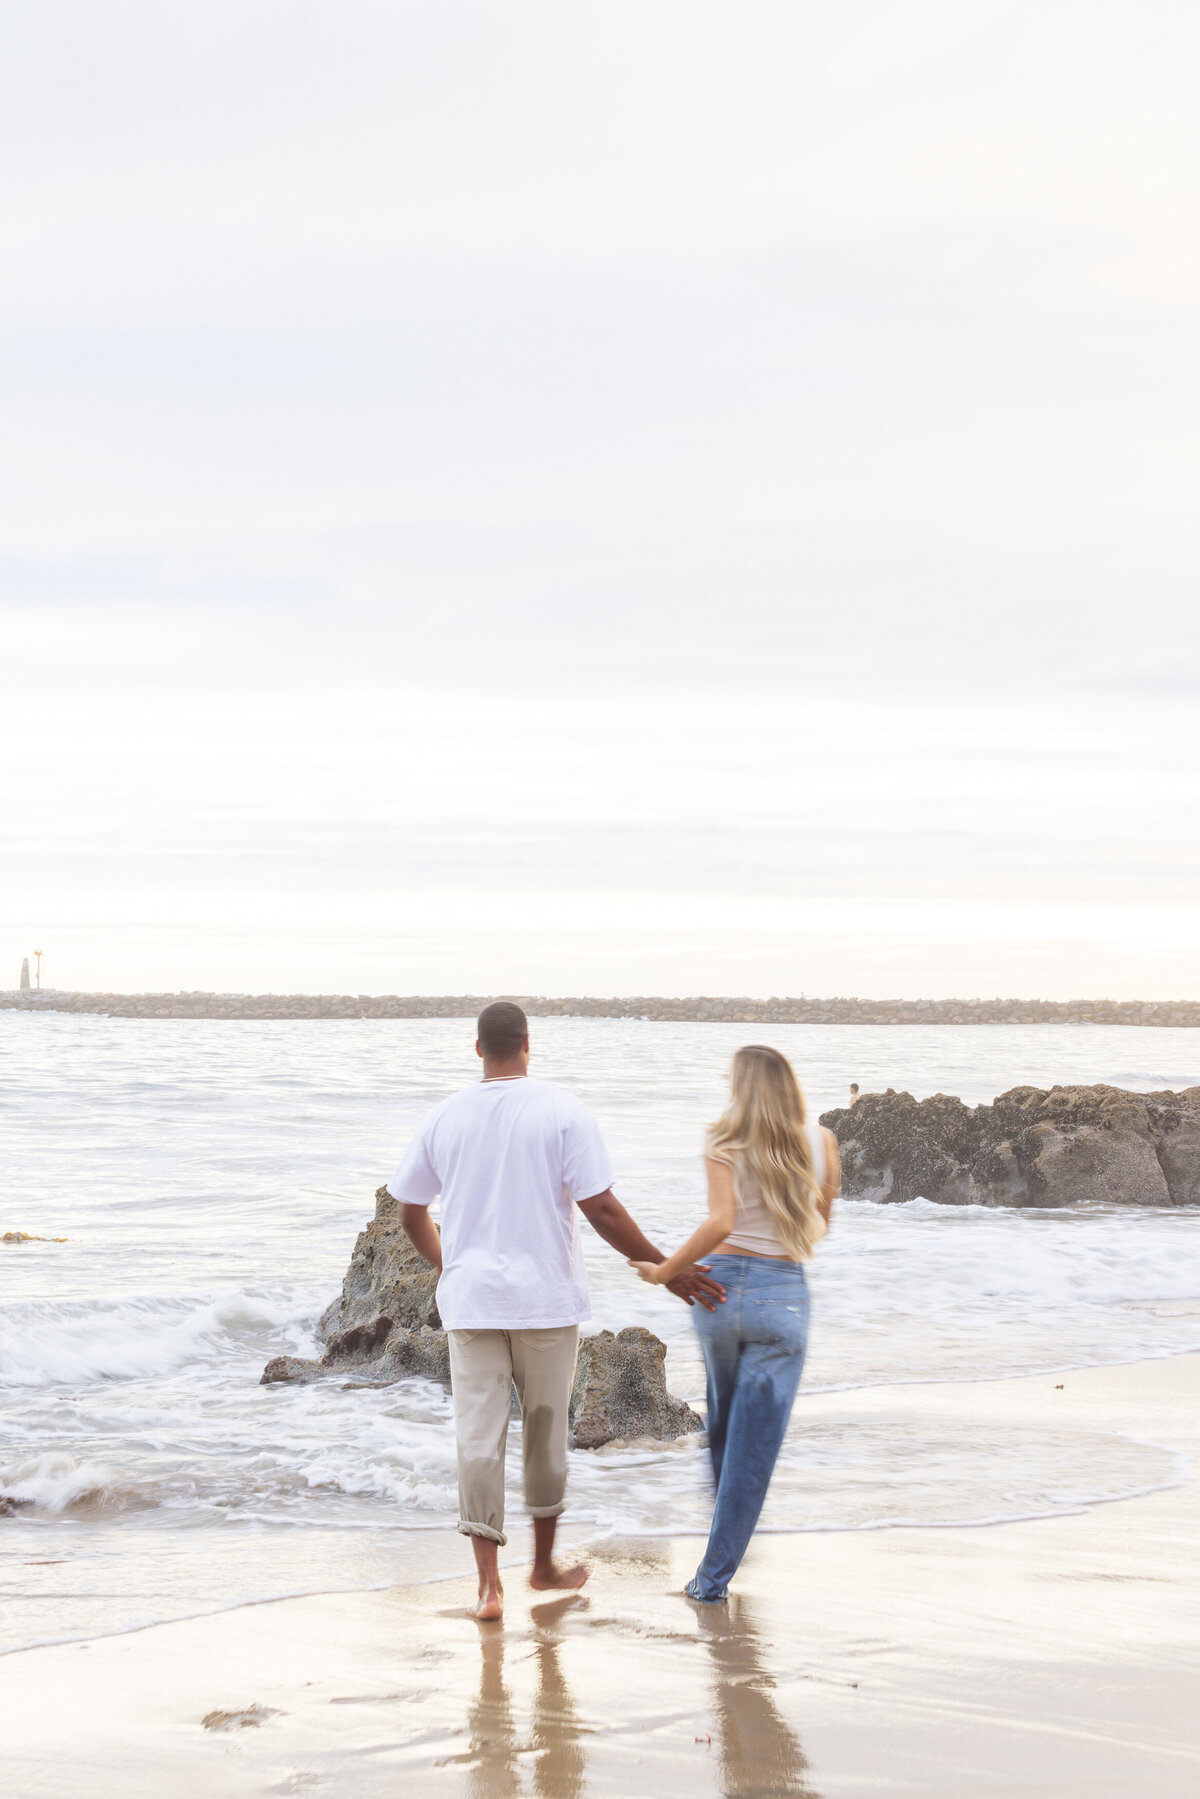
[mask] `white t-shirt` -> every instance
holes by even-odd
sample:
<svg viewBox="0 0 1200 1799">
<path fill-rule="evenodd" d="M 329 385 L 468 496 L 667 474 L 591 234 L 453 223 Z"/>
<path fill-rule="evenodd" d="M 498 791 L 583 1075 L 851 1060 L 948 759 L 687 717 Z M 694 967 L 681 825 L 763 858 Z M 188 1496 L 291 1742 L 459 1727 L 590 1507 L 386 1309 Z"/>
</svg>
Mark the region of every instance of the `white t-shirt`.
<svg viewBox="0 0 1200 1799">
<path fill-rule="evenodd" d="M 549 1084 L 524 1077 L 481 1082 L 450 1097 L 427 1116 L 387 1188 L 400 1203 L 427 1205 L 440 1194 L 443 1271 L 437 1290 L 438 1309 L 446 1329 L 543 1329 L 585 1322 L 591 1316 L 576 1205 L 609 1189 L 613 1173 L 598 1126 L 581 1101 Z"/>
</svg>

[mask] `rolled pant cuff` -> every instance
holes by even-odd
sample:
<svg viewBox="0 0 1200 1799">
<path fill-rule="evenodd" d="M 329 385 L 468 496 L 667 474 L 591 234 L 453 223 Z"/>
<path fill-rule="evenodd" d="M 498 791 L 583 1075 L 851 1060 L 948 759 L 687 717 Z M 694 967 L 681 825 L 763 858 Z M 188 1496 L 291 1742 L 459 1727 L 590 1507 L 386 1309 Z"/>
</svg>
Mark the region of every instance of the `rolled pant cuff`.
<svg viewBox="0 0 1200 1799">
<path fill-rule="evenodd" d="M 530 1516 L 535 1519 L 542 1518 L 557 1517 L 565 1510 L 566 1502 L 564 1498 L 554 1505 L 548 1506 L 527 1506 L 527 1510 Z"/>
<path fill-rule="evenodd" d="M 457 1526 L 458 1531 L 464 1535 L 482 1537 L 503 1546 L 508 1542 L 505 1534 L 487 1525 L 464 1520 L 460 1520 Z"/>
</svg>

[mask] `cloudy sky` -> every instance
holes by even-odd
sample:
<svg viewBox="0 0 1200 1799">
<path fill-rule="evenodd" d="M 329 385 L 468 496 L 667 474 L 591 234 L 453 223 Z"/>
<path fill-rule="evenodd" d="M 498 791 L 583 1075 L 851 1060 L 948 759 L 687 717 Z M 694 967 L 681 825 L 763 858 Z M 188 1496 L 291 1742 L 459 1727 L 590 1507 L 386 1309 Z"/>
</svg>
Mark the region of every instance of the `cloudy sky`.
<svg viewBox="0 0 1200 1799">
<path fill-rule="evenodd" d="M 1193 994 L 1198 993 L 1200 157 L 1194 98 L 1200 18 L 1188 4 L 942 3 L 435 4 L 433 0 L 211 0 L 202 8 L 44 0 L 0 6 L 0 600 L 2 619 L 0 985 L 40 946 L 52 985 L 385 991 Z"/>
</svg>

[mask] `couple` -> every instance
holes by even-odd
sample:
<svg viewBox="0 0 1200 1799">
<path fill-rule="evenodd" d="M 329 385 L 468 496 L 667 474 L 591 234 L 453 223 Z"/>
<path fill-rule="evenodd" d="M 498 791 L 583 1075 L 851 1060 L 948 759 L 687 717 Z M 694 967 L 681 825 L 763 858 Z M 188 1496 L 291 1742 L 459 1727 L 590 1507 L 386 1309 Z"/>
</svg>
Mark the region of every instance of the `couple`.
<svg viewBox="0 0 1200 1799">
<path fill-rule="evenodd" d="M 836 1141 L 828 1130 L 805 1123 L 804 1101 L 789 1062 L 773 1049 L 747 1046 L 734 1055 L 731 1101 L 705 1143 L 710 1215 L 669 1259 L 648 1240 L 611 1190 L 612 1169 L 595 1119 L 571 1094 L 528 1077 L 530 1049 L 526 1014 L 512 1002 L 496 1002 L 479 1015 L 476 1050 L 483 1063 L 483 1080 L 447 1099 L 427 1117 L 388 1186 L 416 1252 L 440 1271 L 436 1302 L 448 1337 L 457 1444 L 461 1533 L 471 1536 L 479 1577 L 477 1620 L 499 1619 L 503 1603 L 497 1556 L 504 1537 L 504 1459 L 513 1383 L 522 1411 L 525 1498 L 533 1520 L 535 1555 L 529 1584 L 538 1590 L 578 1589 L 588 1579 L 585 1566 L 561 1568 L 552 1557 L 557 1521 L 564 1507 L 570 1402 L 581 1323 L 590 1317 L 578 1213 L 648 1281 L 694 1305 L 707 1374 L 707 1429 L 717 1491 L 710 1541 L 687 1594 L 709 1603 L 723 1600 L 757 1523 L 799 1384 L 807 1337 L 808 1291 L 802 1263 L 826 1229 L 840 1174 Z M 441 1235 L 428 1216 L 428 1206 L 441 1197 Z"/>
</svg>

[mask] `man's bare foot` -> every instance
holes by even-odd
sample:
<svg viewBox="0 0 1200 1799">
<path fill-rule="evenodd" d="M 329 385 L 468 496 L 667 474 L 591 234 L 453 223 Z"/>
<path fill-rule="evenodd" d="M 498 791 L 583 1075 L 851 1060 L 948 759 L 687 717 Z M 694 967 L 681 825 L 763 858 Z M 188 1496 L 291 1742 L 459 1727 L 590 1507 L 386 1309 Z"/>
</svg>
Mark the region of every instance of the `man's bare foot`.
<svg viewBox="0 0 1200 1799">
<path fill-rule="evenodd" d="M 529 1578 L 529 1585 L 536 1590 L 575 1590 L 581 1588 L 589 1577 L 590 1570 L 583 1563 L 563 1570 L 552 1561 L 542 1566 L 535 1564 Z"/>
<path fill-rule="evenodd" d="M 471 1616 L 480 1622 L 497 1621 L 503 1616 L 503 1584 L 497 1580 L 494 1584 L 486 1586 L 481 1585 L 477 1603 L 471 1612 Z"/>
</svg>

